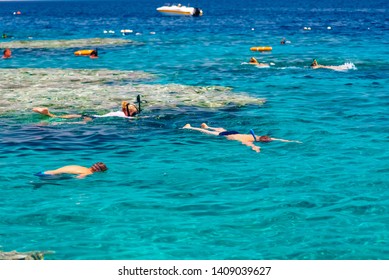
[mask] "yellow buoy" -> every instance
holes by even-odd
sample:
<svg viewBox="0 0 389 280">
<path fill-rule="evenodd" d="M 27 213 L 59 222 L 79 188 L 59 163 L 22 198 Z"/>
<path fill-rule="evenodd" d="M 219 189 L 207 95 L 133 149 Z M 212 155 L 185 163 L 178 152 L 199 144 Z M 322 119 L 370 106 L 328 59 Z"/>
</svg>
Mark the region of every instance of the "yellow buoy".
<svg viewBox="0 0 389 280">
<path fill-rule="evenodd" d="M 261 51 L 259 52 L 266 51 L 271 51 L 272 49 L 272 47 L 270 46 L 257 46 L 255 47 L 251 47 L 250 50 L 253 51 Z"/>
<path fill-rule="evenodd" d="M 74 54 L 74 55 L 79 56 L 86 55 L 84 56 L 91 55 L 91 53 L 95 50 L 77 50 L 79 51 L 75 51 Z"/>
</svg>

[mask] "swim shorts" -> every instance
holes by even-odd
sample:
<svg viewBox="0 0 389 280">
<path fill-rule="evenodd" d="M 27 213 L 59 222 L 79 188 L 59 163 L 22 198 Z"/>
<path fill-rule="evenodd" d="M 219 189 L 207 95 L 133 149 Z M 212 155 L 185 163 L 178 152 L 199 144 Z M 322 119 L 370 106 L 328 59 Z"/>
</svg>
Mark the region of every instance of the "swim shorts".
<svg viewBox="0 0 389 280">
<path fill-rule="evenodd" d="M 239 132 L 235 131 L 224 131 L 220 133 L 219 132 L 219 136 L 226 136 L 230 135 L 239 134 Z"/>
</svg>

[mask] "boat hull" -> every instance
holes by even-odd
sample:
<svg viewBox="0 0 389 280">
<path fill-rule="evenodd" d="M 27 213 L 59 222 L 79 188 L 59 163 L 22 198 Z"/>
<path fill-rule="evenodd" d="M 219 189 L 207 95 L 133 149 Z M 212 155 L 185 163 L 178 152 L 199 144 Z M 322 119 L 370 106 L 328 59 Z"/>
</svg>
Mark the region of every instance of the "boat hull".
<svg viewBox="0 0 389 280">
<path fill-rule="evenodd" d="M 202 16 L 203 13 L 201 9 L 192 7 L 180 6 L 164 6 L 157 8 L 158 9 L 156 10 L 162 14 L 172 16 Z"/>
</svg>

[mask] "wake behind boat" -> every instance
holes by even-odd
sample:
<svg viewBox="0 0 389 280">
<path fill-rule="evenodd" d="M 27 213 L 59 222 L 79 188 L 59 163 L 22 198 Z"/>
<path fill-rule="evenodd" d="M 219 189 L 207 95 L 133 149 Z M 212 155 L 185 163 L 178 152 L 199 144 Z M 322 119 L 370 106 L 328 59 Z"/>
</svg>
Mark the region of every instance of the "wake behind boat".
<svg viewBox="0 0 389 280">
<path fill-rule="evenodd" d="M 185 6 L 184 6 L 180 4 L 174 4 L 172 5 L 165 5 L 161 7 L 157 8 L 157 11 L 163 14 L 168 15 L 177 15 L 196 16 L 201 16 L 203 15 L 203 11 L 201 9 L 193 7 Z"/>
</svg>

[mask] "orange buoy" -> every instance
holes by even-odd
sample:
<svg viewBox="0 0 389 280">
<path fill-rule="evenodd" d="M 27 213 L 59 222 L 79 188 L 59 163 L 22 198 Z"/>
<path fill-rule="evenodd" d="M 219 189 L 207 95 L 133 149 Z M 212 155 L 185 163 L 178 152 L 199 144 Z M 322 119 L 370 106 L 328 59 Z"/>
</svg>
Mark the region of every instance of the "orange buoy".
<svg viewBox="0 0 389 280">
<path fill-rule="evenodd" d="M 259 52 L 267 51 L 271 51 L 272 49 L 272 47 L 270 46 L 258 46 L 256 47 L 251 47 L 250 50 L 253 51 L 261 51 Z"/>
<path fill-rule="evenodd" d="M 79 50 L 77 51 L 76 52 L 75 50 L 74 55 L 79 56 L 87 56 L 91 55 L 91 53 L 95 50 Z"/>
</svg>

